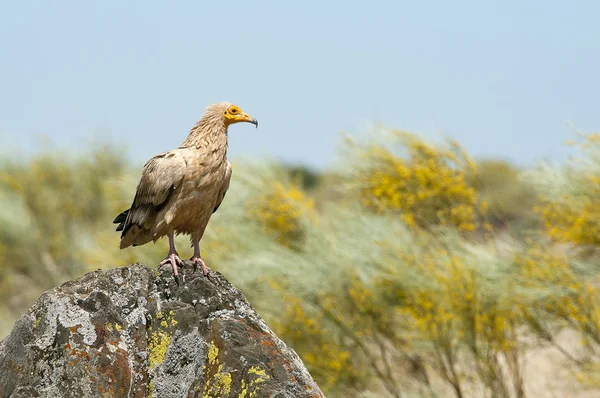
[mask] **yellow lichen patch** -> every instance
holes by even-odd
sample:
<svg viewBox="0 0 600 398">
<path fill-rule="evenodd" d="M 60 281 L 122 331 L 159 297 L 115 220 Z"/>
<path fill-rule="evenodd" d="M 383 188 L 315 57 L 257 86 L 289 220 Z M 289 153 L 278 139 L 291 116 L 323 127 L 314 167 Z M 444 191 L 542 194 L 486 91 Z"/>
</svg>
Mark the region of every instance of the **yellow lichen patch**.
<svg viewBox="0 0 600 398">
<path fill-rule="evenodd" d="M 150 367 L 154 368 L 158 366 L 163 362 L 166 355 L 167 349 L 171 341 L 172 337 L 169 333 L 159 330 L 151 333 L 148 346 L 149 352 L 149 357 Z"/>
<path fill-rule="evenodd" d="M 205 365 L 204 369 L 207 380 L 202 393 L 202 398 L 208 398 L 229 397 L 231 393 L 232 379 L 231 373 L 223 370 L 223 366 L 219 361 L 219 349 L 212 340 L 207 353 L 207 361 L 208 365 Z M 237 398 L 246 398 L 257 397 L 258 389 L 257 385 L 270 378 L 263 369 L 257 366 L 253 366 L 248 371 L 248 375 L 252 377 L 252 380 L 241 379 L 241 390 Z"/>
<path fill-rule="evenodd" d="M 172 310 L 167 315 L 159 310 L 156 314 L 156 319 L 160 321 L 157 325 L 154 325 L 154 329 L 158 326 L 158 330 L 157 330 L 153 330 L 153 325 L 149 326 L 150 337 L 149 335 L 148 344 L 150 368 L 153 369 L 161 365 L 165 358 L 168 347 L 172 339 L 172 331 L 169 330 L 171 325 L 172 327 L 178 323 L 173 318 L 175 314 Z M 120 325 L 115 324 L 115 327 L 118 331 L 122 329 Z M 151 394 L 153 391 L 152 384 L 149 384 L 149 390 Z"/>
<path fill-rule="evenodd" d="M 120 325 L 117 323 L 115 323 L 115 328 L 118 332 L 122 331 L 122 329 L 121 325 Z"/>
<path fill-rule="evenodd" d="M 206 384 L 203 391 L 203 398 L 207 398 L 228 397 L 231 391 L 232 377 L 229 372 L 223 372 L 223 365 L 218 365 L 216 372 L 212 377 Z"/>
<path fill-rule="evenodd" d="M 245 398 L 248 392 L 245 380 L 242 380 L 241 383 L 241 391 L 239 395 L 238 394 L 238 398 Z"/>
<path fill-rule="evenodd" d="M 254 374 L 264 378 L 268 379 L 269 377 L 266 373 L 262 368 L 256 366 L 252 366 L 249 370 L 248 373 L 250 374 Z"/>
<path fill-rule="evenodd" d="M 205 371 L 208 370 L 207 374 L 211 374 L 215 366 L 217 367 L 213 374 L 204 386 L 203 397 L 209 398 L 216 397 L 229 396 L 231 389 L 232 378 L 230 372 L 223 372 L 223 365 L 219 363 L 218 357 L 219 353 L 219 349 L 212 340 L 207 353 L 208 367 L 204 367 Z"/>
<path fill-rule="evenodd" d="M 238 393 L 238 398 L 252 398 L 258 396 L 259 389 L 258 384 L 264 382 L 270 378 L 263 369 L 257 366 L 254 366 L 249 369 L 248 374 L 251 375 L 256 375 L 257 377 L 252 380 L 248 383 L 242 378 L 241 385 L 241 390 L 239 394 Z"/>
<path fill-rule="evenodd" d="M 158 311 L 156 315 L 157 320 L 162 320 L 158 325 L 161 327 L 157 330 L 152 331 L 152 326 L 150 326 L 150 337 L 148 342 L 148 346 L 150 353 L 150 366 L 153 368 L 160 365 L 164 360 L 169 343 L 170 344 L 172 337 L 172 333 L 168 330 L 170 325 L 173 326 L 178 323 L 173 318 L 175 314 L 172 310 L 168 314 Z M 121 330 L 121 326 L 115 324 L 116 330 Z"/>
<path fill-rule="evenodd" d="M 266 374 L 265 370 L 257 366 L 254 366 L 249 369 L 248 374 L 258 376 L 252 380 L 251 380 L 248 388 L 249 394 L 249 398 L 253 398 L 258 396 L 259 389 L 258 384 L 263 383 L 271 377 Z"/>
<path fill-rule="evenodd" d="M 216 346 L 212 340 L 208 352 L 208 356 L 209 364 L 213 365 L 216 364 L 218 355 L 219 354 L 219 350 Z"/>
</svg>

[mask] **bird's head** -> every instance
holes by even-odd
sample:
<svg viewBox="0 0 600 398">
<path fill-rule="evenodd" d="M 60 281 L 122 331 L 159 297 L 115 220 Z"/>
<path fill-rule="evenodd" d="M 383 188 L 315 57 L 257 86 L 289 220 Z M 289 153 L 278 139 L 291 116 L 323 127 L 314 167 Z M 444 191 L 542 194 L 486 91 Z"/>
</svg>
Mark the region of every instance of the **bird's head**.
<svg viewBox="0 0 600 398">
<path fill-rule="evenodd" d="M 228 126 L 236 123 L 245 122 L 253 124 L 258 128 L 258 121 L 254 118 L 247 114 L 243 111 L 237 106 L 233 104 L 229 103 L 220 103 L 214 105 L 212 110 L 221 114 L 223 118 L 225 125 Z"/>
</svg>

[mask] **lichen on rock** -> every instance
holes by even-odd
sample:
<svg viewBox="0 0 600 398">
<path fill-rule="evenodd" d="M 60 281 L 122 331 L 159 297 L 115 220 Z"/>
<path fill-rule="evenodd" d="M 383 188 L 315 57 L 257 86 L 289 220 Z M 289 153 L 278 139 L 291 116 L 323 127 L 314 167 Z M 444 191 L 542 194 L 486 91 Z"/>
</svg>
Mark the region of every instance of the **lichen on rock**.
<svg viewBox="0 0 600 398">
<path fill-rule="evenodd" d="M 283 343 L 252 308 L 243 295 L 218 272 L 211 272 L 208 279 L 186 262 L 182 271 L 186 276 L 185 283 L 178 285 L 167 268 L 157 273 L 140 264 L 92 272 L 75 281 L 68 282 L 43 294 L 26 314 L 17 321 L 10 335 L 0 343 L 0 397 L 203 397 L 239 397 L 324 397 L 322 393 L 295 352 Z"/>
</svg>

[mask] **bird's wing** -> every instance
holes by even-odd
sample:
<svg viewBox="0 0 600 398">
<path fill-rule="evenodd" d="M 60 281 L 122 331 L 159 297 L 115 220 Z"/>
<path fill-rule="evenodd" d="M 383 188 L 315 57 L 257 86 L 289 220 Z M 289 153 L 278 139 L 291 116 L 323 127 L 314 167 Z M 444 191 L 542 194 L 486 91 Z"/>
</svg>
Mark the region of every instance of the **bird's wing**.
<svg viewBox="0 0 600 398">
<path fill-rule="evenodd" d="M 218 195 L 217 202 L 215 207 L 213 210 L 213 214 L 217 211 L 221 204 L 225 196 L 230 184 L 231 175 L 232 173 L 232 169 L 231 165 L 229 161 L 227 161 L 224 179 L 222 185 L 221 189 L 219 190 Z"/>
<path fill-rule="evenodd" d="M 123 237 L 134 224 L 143 229 L 148 229 L 152 227 L 144 224 L 148 222 L 153 221 L 154 217 L 167 203 L 172 194 L 181 183 L 185 175 L 187 162 L 180 150 L 172 150 L 158 155 L 152 158 L 144 165 L 141 178 L 137 186 L 136 193 L 131 208 L 128 213 L 124 226 L 122 235 Z"/>
</svg>

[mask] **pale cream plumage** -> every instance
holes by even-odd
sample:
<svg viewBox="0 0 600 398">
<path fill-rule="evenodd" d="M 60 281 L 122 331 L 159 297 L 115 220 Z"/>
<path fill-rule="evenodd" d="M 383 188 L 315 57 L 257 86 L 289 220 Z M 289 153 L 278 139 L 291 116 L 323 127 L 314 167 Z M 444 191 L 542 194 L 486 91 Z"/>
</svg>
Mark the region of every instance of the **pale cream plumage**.
<svg viewBox="0 0 600 398">
<path fill-rule="evenodd" d="M 255 119 L 244 113 L 236 106 L 230 103 L 218 103 L 208 107 L 204 115 L 192 129 L 187 138 L 179 148 L 160 154 L 152 158 L 144 165 L 131 208 L 118 215 L 113 222 L 119 224 L 116 231 L 122 231 L 120 247 L 138 246 L 168 235 L 170 248 L 168 256 L 160 264 L 172 264 L 174 275 L 178 274 L 177 267 L 181 262 L 174 245 L 173 236 L 181 233 L 190 235 L 194 249 L 194 255 L 191 260 L 202 267 L 203 272 L 207 275 L 208 269 L 201 258 L 199 244 L 211 216 L 221 204 L 228 189 L 232 172 L 231 165 L 227 159 L 227 132 L 229 125 L 239 122 L 248 122 L 258 125 Z"/>
</svg>

